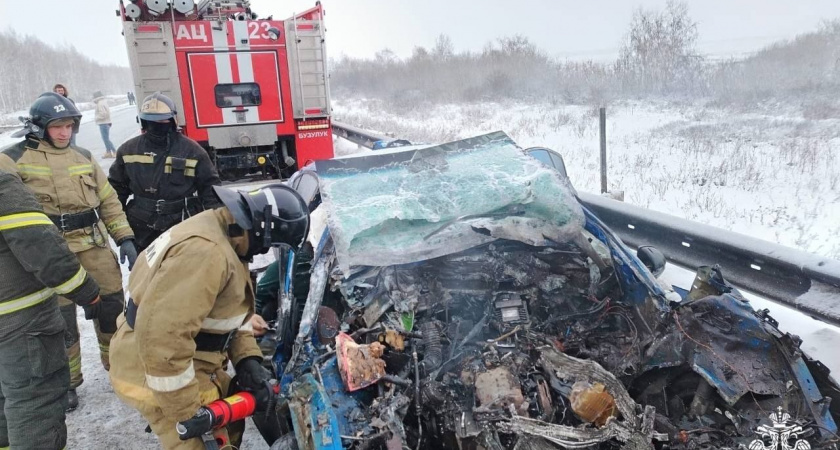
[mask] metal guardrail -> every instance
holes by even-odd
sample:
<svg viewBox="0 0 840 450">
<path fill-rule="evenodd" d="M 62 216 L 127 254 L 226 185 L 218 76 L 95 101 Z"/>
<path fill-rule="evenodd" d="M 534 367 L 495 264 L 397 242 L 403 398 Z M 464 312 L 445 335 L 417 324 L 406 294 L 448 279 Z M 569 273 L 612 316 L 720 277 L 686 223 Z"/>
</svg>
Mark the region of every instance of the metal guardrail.
<svg viewBox="0 0 840 450">
<path fill-rule="evenodd" d="M 352 142 L 366 147 L 371 148 L 375 142 L 383 140 L 393 140 L 393 138 L 339 122 L 332 121 L 333 134 L 348 140 Z"/>
<path fill-rule="evenodd" d="M 580 201 L 623 239 L 625 243 L 635 248 L 641 245 L 652 245 L 661 250 L 668 260 L 680 266 L 693 270 L 702 265 L 720 264 L 725 279 L 734 285 L 834 325 L 840 326 L 840 262 L 751 237 L 628 204 L 597 195 L 578 192 Z"/>
<path fill-rule="evenodd" d="M 840 262 L 751 237 L 628 204 L 597 195 L 578 192 L 580 201 L 614 231 L 628 246 L 652 245 L 660 249 L 671 263 L 692 270 L 702 265 L 720 264 L 725 279 L 736 286 L 836 326 L 840 326 Z M 355 143 L 370 147 L 374 141 L 394 139 L 338 122 L 333 122 L 334 133 Z"/>
</svg>

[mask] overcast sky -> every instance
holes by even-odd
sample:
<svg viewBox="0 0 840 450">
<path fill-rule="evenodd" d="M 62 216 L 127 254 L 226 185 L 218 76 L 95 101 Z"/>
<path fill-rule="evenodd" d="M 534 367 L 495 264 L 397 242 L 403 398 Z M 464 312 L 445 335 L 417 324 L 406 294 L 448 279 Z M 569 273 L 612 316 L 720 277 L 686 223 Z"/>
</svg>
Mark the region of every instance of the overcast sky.
<svg viewBox="0 0 840 450">
<path fill-rule="evenodd" d="M 322 0 L 327 11 L 328 49 L 330 56 L 348 55 L 369 57 L 386 46 L 401 56 L 407 56 L 416 45 L 431 47 L 439 34 L 446 33 L 451 37 L 457 50 L 480 50 L 486 42 L 502 36 L 523 34 L 552 56 L 576 59 L 607 59 L 615 56 L 636 7 L 661 8 L 667 0 L 326 0 Z M 689 0 L 691 16 L 699 23 L 701 52 L 714 56 L 738 55 L 756 50 L 769 43 L 815 29 L 825 19 L 840 18 L 840 0 Z M 105 63 L 128 65 L 120 23 L 115 14 L 117 0 L 0 0 L 0 29 L 35 35 L 52 44 L 72 44 L 83 53 Z M 314 0 L 252 0 L 253 9 L 263 17 L 272 14 L 277 18 L 284 18 L 314 5 Z"/>
</svg>

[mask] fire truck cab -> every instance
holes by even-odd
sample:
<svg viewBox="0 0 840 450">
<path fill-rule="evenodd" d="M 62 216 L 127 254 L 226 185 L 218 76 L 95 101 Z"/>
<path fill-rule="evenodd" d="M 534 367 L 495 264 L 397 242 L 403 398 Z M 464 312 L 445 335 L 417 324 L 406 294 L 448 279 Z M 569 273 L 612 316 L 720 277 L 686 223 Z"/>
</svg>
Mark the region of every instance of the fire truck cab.
<svg viewBox="0 0 840 450">
<path fill-rule="evenodd" d="M 229 180 L 254 175 L 285 177 L 312 161 L 334 157 L 330 117 L 330 95 L 326 63 L 324 12 L 319 1 L 311 9 L 285 20 L 260 19 L 251 9 L 248 1 L 190 0 L 121 0 L 118 14 L 123 20 L 125 38 L 139 106 L 147 95 L 159 91 L 172 98 L 178 107 L 177 121 L 183 133 L 207 149 L 222 178 Z"/>
</svg>

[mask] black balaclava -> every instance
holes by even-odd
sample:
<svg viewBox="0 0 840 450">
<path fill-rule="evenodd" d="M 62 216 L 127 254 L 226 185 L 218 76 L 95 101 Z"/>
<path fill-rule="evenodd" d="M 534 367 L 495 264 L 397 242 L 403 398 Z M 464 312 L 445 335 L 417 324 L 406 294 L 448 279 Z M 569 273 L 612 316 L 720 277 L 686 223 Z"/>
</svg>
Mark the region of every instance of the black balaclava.
<svg viewBox="0 0 840 450">
<path fill-rule="evenodd" d="M 173 120 L 165 123 L 161 123 L 153 121 L 144 121 L 145 134 L 152 144 L 162 147 L 167 145 L 167 140 L 169 136 L 169 133 L 175 131 Z"/>
</svg>

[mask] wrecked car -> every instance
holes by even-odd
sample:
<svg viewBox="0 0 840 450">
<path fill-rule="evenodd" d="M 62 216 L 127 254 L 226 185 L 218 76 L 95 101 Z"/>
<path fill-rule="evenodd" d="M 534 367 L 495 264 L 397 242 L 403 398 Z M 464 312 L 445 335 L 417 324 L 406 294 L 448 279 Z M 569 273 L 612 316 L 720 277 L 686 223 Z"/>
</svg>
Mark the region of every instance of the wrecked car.
<svg viewBox="0 0 840 450">
<path fill-rule="evenodd" d="M 557 449 L 714 449 L 837 448 L 837 406 L 830 401 L 840 393 L 827 368 L 800 351 L 798 337 L 780 332 L 767 311 L 755 311 L 716 267 L 701 267 L 690 291 L 669 296 L 650 271 L 661 271 L 655 258 L 638 258 L 598 218 L 581 206 L 565 173 L 548 168 L 524 152 L 506 134 L 499 132 L 428 148 L 317 162 L 289 180 L 314 207 L 311 262 L 284 250 L 276 323 L 276 350 L 270 359 L 282 386 L 274 413 L 262 419 L 276 449 Z M 296 269 L 309 271 L 308 282 L 297 282 Z"/>
</svg>

